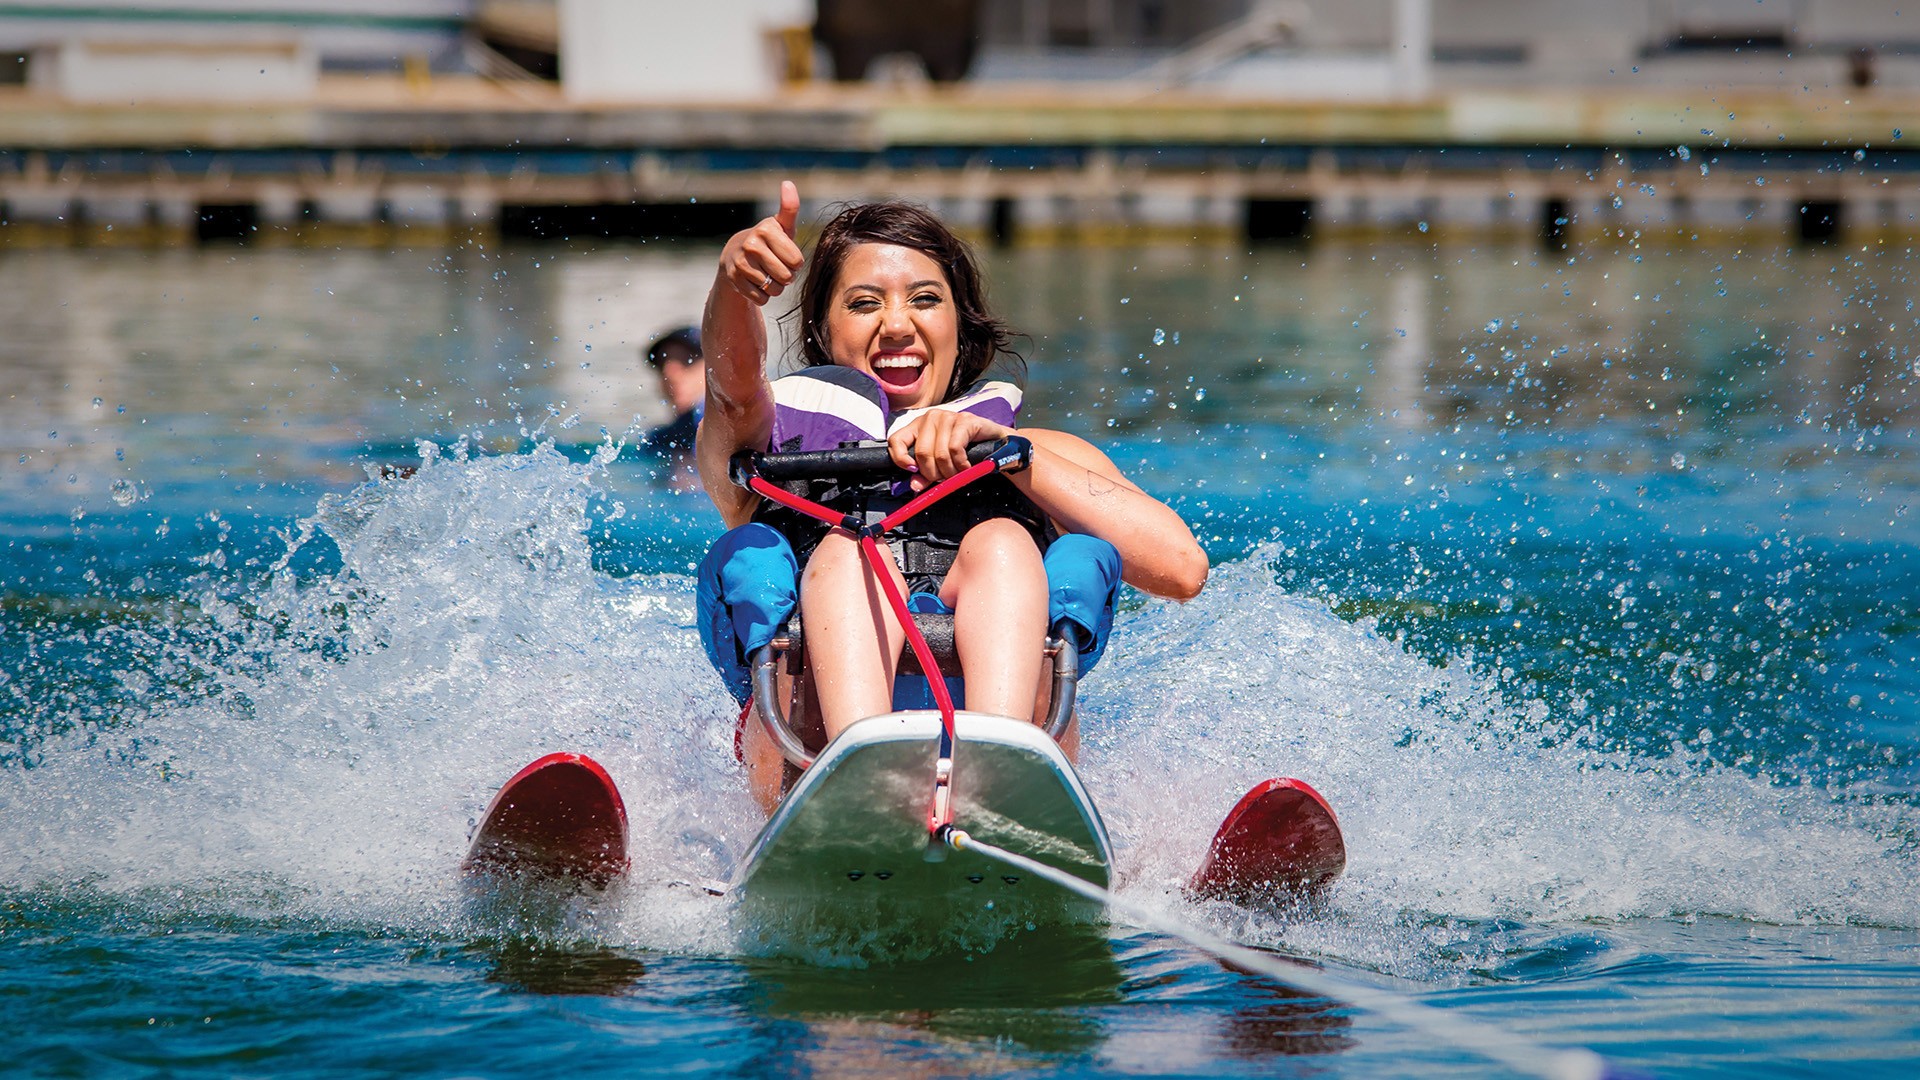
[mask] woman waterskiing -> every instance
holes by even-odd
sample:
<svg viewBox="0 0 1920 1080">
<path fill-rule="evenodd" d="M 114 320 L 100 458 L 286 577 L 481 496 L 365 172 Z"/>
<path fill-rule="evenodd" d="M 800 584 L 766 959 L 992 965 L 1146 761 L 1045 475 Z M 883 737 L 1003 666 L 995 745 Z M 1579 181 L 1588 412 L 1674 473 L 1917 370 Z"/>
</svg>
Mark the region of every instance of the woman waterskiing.
<svg viewBox="0 0 1920 1080">
<path fill-rule="evenodd" d="M 946 537 L 928 536 L 932 549 L 950 548 L 927 567 L 901 566 L 901 555 L 889 552 L 888 569 L 901 589 L 951 612 L 968 709 L 1025 718 L 1044 689 L 1042 648 L 1048 621 L 1048 577 L 1041 547 L 1055 536 L 1077 535 L 1110 544 L 1122 579 L 1149 594 L 1186 600 L 1203 587 L 1209 566 L 1189 527 L 1168 507 L 1130 483 L 1104 454 L 1085 440 L 1063 432 L 1014 426 L 1018 390 L 983 378 L 1010 341 L 1006 328 L 986 309 L 980 275 L 969 247 L 926 209 L 901 202 L 862 204 L 845 209 L 821 230 L 795 312 L 804 361 L 810 369 L 839 367 L 866 377 L 841 375 L 842 384 L 824 389 L 808 384 L 808 402 L 844 399 L 845 378 L 874 390 L 890 458 L 913 475 L 911 490 L 920 491 L 967 468 L 967 446 L 981 441 L 1023 435 L 1033 446 L 1030 466 L 972 496 Z M 763 499 L 730 478 L 729 461 L 739 450 L 788 450 L 797 438 L 781 437 L 782 403 L 765 374 L 768 343 L 761 309 L 797 281 L 805 259 L 795 237 L 800 203 L 796 185 L 782 183 L 778 213 L 733 236 L 724 248 L 704 312 L 706 403 L 695 456 L 707 492 L 731 530 L 770 517 Z M 892 709 L 895 673 L 906 634 L 863 560 L 856 537 L 844 528 L 784 531 L 803 570 L 798 579 L 802 625 L 825 736 Z M 758 725 L 747 725 L 742 749 L 755 789 L 768 806 L 778 799 L 781 755 Z"/>
</svg>

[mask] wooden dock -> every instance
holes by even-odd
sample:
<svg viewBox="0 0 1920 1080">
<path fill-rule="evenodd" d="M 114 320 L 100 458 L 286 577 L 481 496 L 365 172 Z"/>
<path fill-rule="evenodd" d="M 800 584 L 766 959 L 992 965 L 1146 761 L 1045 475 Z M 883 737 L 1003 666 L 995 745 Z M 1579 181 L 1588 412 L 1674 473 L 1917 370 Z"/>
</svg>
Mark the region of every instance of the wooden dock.
<svg viewBox="0 0 1920 1080">
<path fill-rule="evenodd" d="M 69 105 L 0 87 L 0 243 L 144 244 L 226 239 L 313 243 L 421 241 L 464 234 L 718 236 L 768 211 L 777 179 L 799 180 L 810 209 L 845 200 L 896 195 L 928 202 L 976 237 L 1006 243 L 1270 239 L 1370 230 L 1533 234 L 1554 243 L 1674 233 L 1752 231 L 1815 240 L 1920 232 L 1920 164 L 1900 127 L 1920 114 L 1920 94 L 1867 90 L 1644 92 L 1457 90 L 1409 103 L 1276 102 L 1145 91 L 1136 85 L 801 86 L 773 101 L 646 107 L 568 103 L 553 86 L 472 79 L 328 76 L 307 103 Z"/>
</svg>

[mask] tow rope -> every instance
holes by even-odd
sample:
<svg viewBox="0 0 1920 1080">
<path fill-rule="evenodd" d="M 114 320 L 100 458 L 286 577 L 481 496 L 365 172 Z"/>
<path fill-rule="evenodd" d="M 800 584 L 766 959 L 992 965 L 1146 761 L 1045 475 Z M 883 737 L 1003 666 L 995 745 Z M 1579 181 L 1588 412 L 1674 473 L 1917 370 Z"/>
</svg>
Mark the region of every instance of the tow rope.
<svg viewBox="0 0 1920 1080">
<path fill-rule="evenodd" d="M 1541 1080 L 1614 1080 L 1635 1075 L 1616 1070 L 1600 1055 L 1590 1050 L 1552 1048 L 1453 1011 L 1427 1006 L 1403 995 L 1357 983 L 1283 961 L 1269 954 L 1224 939 L 1137 904 L 1122 901 L 1107 889 L 1042 862 L 973 838 L 965 831 L 950 825 L 936 831 L 934 839 L 943 846 L 992 859 L 1124 914 L 1138 925 L 1173 936 L 1236 967 L 1331 1000 L 1347 1002 L 1405 1027 L 1427 1033 L 1447 1043 Z"/>
</svg>

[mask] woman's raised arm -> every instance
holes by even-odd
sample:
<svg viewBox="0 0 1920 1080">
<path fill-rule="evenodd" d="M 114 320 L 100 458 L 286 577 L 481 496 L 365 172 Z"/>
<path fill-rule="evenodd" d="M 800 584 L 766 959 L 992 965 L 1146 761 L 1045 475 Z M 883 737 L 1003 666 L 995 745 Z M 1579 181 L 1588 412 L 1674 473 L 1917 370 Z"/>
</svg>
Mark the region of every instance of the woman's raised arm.
<svg viewBox="0 0 1920 1080">
<path fill-rule="evenodd" d="M 791 285 L 805 260 L 795 238 L 800 203 L 796 185 L 787 180 L 781 184 L 779 212 L 730 237 L 722 253 L 702 319 L 702 342 L 706 363 L 706 405 L 696 441 L 696 459 L 704 486 L 729 528 L 746 522 L 757 498 L 733 485 L 727 475 L 727 462 L 740 448 L 764 448 L 772 430 L 773 402 L 765 371 L 767 336 L 761 309 Z"/>
</svg>

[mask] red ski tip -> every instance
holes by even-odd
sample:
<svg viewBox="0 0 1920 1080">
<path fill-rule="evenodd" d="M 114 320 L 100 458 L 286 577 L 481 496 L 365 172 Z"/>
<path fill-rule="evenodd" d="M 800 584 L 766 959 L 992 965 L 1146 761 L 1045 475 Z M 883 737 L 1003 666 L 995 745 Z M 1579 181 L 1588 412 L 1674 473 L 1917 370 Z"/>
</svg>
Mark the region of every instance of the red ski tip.
<svg viewBox="0 0 1920 1080">
<path fill-rule="evenodd" d="M 1252 789 L 1231 809 L 1217 832 L 1200 867 L 1186 887 L 1195 898 L 1225 900 L 1250 906 L 1283 903 L 1318 894 L 1345 869 L 1346 857 L 1344 841 L 1336 817 L 1325 799 L 1306 782 L 1286 778 L 1266 780 Z"/>
<path fill-rule="evenodd" d="M 584 755 L 563 752 L 544 755 L 515 774 L 492 800 L 481 820 L 463 867 L 469 873 L 575 878 L 602 888 L 628 869 L 628 824 L 624 803 L 606 769 Z"/>
</svg>

